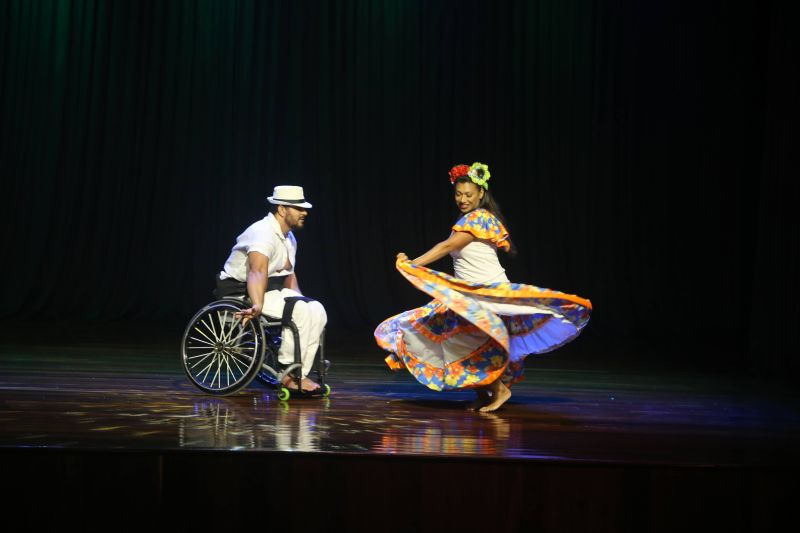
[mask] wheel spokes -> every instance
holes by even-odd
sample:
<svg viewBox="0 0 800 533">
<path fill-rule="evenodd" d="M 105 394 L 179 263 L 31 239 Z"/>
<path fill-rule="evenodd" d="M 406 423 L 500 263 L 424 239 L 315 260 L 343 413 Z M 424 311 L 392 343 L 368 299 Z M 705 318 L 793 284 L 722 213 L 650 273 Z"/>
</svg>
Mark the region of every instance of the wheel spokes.
<svg viewBox="0 0 800 533">
<path fill-rule="evenodd" d="M 191 378 L 197 383 L 209 389 L 222 390 L 230 388 L 246 377 L 255 364 L 260 346 L 260 338 L 255 329 L 256 323 L 246 326 L 242 326 L 242 318 L 235 316 L 236 309 L 228 308 L 211 308 L 205 314 L 198 317 L 191 328 L 191 332 L 186 334 L 184 348 L 184 364 Z"/>
</svg>

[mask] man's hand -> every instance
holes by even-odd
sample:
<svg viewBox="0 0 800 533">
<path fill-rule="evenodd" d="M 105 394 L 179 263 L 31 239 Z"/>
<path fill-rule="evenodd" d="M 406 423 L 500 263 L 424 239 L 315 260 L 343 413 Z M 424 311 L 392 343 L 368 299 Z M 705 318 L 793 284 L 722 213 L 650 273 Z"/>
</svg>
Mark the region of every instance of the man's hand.
<svg viewBox="0 0 800 533">
<path fill-rule="evenodd" d="M 405 253 L 401 252 L 397 254 L 396 259 L 396 260 L 401 261 L 408 261 L 408 258 Z"/>
<path fill-rule="evenodd" d="M 242 323 L 242 327 L 246 326 L 249 321 L 253 319 L 257 319 L 261 313 L 261 306 L 255 305 L 250 308 L 243 310 L 234 314 L 235 318 L 243 318 Z"/>
</svg>

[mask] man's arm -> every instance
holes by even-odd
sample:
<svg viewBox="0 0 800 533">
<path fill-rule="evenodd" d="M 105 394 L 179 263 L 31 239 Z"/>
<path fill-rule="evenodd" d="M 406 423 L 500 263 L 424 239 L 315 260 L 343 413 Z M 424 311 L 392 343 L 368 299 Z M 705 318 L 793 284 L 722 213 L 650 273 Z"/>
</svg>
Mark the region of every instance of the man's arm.
<svg viewBox="0 0 800 533">
<path fill-rule="evenodd" d="M 242 324 L 245 325 L 253 318 L 258 318 L 263 308 L 264 295 L 267 287 L 268 258 L 264 255 L 258 252 L 250 252 L 248 255 L 248 264 L 249 266 L 246 285 L 247 285 L 247 292 L 253 305 L 251 308 L 244 310 L 236 315 L 244 317 Z"/>
<path fill-rule="evenodd" d="M 284 288 L 290 289 L 302 294 L 300 290 L 296 274 L 294 272 L 288 275 L 284 281 Z"/>
</svg>

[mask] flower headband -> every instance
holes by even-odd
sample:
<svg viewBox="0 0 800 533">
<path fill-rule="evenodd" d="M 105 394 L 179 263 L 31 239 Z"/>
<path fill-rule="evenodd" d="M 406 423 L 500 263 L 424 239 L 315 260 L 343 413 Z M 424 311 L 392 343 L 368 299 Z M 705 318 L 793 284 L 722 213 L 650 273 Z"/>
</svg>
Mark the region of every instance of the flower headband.
<svg viewBox="0 0 800 533">
<path fill-rule="evenodd" d="M 471 181 L 480 187 L 488 190 L 488 181 L 491 175 L 487 165 L 476 161 L 472 166 L 462 165 L 456 165 L 449 171 L 450 181 L 453 185 L 459 177 L 465 176 L 469 177 Z"/>
</svg>

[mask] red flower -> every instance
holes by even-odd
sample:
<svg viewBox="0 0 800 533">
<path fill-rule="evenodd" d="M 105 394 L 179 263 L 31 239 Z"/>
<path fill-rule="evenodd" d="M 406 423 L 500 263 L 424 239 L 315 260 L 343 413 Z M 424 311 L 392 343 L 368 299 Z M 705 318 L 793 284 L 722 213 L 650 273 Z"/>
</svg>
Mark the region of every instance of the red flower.
<svg viewBox="0 0 800 533">
<path fill-rule="evenodd" d="M 456 165 L 449 171 L 450 181 L 452 185 L 458 178 L 462 176 L 467 176 L 470 168 L 468 165 L 462 165 Z"/>
</svg>

